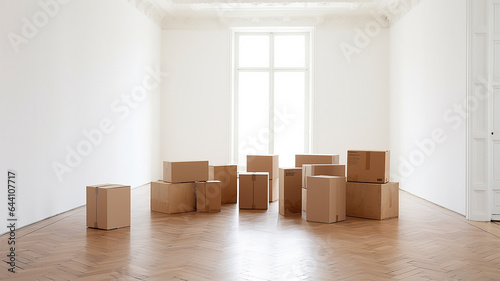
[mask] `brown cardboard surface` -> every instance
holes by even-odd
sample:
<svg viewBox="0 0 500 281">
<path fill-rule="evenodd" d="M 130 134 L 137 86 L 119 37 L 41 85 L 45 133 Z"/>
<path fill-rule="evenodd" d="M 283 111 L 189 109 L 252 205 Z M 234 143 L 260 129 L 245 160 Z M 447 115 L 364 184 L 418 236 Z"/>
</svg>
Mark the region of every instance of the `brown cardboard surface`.
<svg viewBox="0 0 500 281">
<path fill-rule="evenodd" d="M 302 211 L 307 212 L 307 189 L 303 188 L 302 189 Z"/>
<path fill-rule="evenodd" d="M 269 202 L 268 198 L 269 194 L 269 178 L 268 173 L 258 172 L 252 173 L 239 173 L 239 209 L 250 209 L 267 210 Z"/>
<path fill-rule="evenodd" d="M 307 176 L 327 175 L 330 176 L 340 176 L 345 177 L 346 175 L 345 169 L 345 165 L 333 164 L 306 164 L 302 166 L 302 187 L 306 188 L 307 190 L 307 182 L 306 180 Z"/>
<path fill-rule="evenodd" d="M 385 183 L 389 182 L 390 172 L 390 151 L 359 151 L 349 150 L 347 153 L 347 181 L 352 182 L 382 183 Z"/>
<path fill-rule="evenodd" d="M 209 180 L 217 180 L 221 182 L 221 203 L 225 204 L 228 203 L 237 203 L 237 165 L 209 165 Z"/>
<path fill-rule="evenodd" d="M 131 187 L 122 185 L 112 184 L 105 184 L 103 185 L 99 185 L 87 186 L 86 190 L 87 198 L 87 204 L 86 208 L 87 214 L 87 226 L 93 228 L 105 229 L 107 230 L 130 226 L 131 200 Z"/>
<path fill-rule="evenodd" d="M 152 211 L 160 212 L 170 214 L 189 212 L 196 211 L 195 182 L 185 183 L 170 183 L 163 181 L 157 181 L 155 182 L 151 182 L 151 202 L 150 206 Z"/>
<path fill-rule="evenodd" d="M 269 202 L 274 202 L 278 200 L 279 200 L 279 181 L 280 183 L 279 176 L 278 178 L 270 179 L 269 182 Z"/>
<path fill-rule="evenodd" d="M 306 178 L 308 182 L 307 195 L 307 211 L 306 215 L 307 221 L 326 223 L 330 223 L 342 221 L 346 219 L 346 182 L 345 177 L 327 176 L 314 176 Z"/>
<path fill-rule="evenodd" d="M 302 190 L 301 186 L 302 174 L 302 168 L 296 168 L 284 169 L 280 168 L 279 189 L 279 213 L 282 215 L 301 214 L 302 210 Z"/>
<path fill-rule="evenodd" d="M 399 213 L 399 183 L 395 182 L 391 182 L 384 184 L 363 183 L 349 182 L 347 184 L 346 212 L 348 216 L 373 219 L 379 219 L 379 220 L 398 217 Z"/>
<path fill-rule="evenodd" d="M 221 181 L 208 181 L 206 182 L 196 182 L 196 194 L 197 198 L 196 202 L 197 208 L 197 212 L 208 212 L 212 213 L 221 211 Z"/>
<path fill-rule="evenodd" d="M 269 172 L 269 179 L 279 178 L 279 155 L 247 155 L 247 172 Z"/>
<path fill-rule="evenodd" d="M 176 183 L 183 182 L 206 181 L 209 179 L 209 165 L 208 161 L 179 161 L 175 162 L 167 161 L 163 161 L 163 180 L 167 182 Z"/>
<path fill-rule="evenodd" d="M 301 167 L 305 164 L 339 164 L 339 155 L 335 154 L 296 154 L 295 157 L 295 166 L 297 167 Z"/>
</svg>

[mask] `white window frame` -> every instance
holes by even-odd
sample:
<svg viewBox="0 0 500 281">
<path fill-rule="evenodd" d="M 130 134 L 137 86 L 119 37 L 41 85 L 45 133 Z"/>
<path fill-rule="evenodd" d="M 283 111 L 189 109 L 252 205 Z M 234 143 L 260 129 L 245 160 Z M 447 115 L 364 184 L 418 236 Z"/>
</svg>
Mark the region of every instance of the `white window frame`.
<svg viewBox="0 0 500 281">
<path fill-rule="evenodd" d="M 269 72 L 269 153 L 274 154 L 274 73 L 279 72 L 296 71 L 305 73 L 304 119 L 304 153 L 310 153 L 312 146 L 312 122 L 311 109 L 313 105 L 312 93 L 313 87 L 313 47 L 313 40 L 314 28 L 310 27 L 298 27 L 296 28 L 231 28 L 231 99 L 232 113 L 230 151 L 231 162 L 238 164 L 239 146 L 238 125 L 239 121 L 238 102 L 238 73 L 244 71 L 259 72 L 257 71 Z M 269 54 L 269 67 L 238 67 L 238 38 L 242 35 L 270 35 Z M 274 37 L 281 35 L 304 35 L 306 40 L 305 57 L 305 67 L 274 67 Z"/>
</svg>

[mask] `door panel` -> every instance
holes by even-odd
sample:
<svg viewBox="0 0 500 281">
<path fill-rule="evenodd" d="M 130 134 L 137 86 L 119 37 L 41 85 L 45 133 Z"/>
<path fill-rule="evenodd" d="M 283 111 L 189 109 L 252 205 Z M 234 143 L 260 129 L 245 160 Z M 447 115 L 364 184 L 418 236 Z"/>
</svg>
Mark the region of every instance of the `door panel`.
<svg viewBox="0 0 500 281">
<path fill-rule="evenodd" d="M 493 215 L 500 215 L 500 88 L 494 88 L 493 95 L 491 101 L 493 106 L 492 107 L 492 114 L 493 118 L 492 131 L 493 135 L 491 137 L 492 141 L 491 145 L 492 165 L 492 199 L 493 203 L 492 210 Z"/>
</svg>

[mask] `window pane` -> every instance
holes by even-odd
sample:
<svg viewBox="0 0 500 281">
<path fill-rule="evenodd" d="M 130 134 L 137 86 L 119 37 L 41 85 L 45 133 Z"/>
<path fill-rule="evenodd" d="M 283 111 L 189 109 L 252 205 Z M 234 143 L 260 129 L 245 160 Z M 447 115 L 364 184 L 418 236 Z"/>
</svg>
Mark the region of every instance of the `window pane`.
<svg viewBox="0 0 500 281">
<path fill-rule="evenodd" d="M 253 35 L 251 36 L 239 36 L 239 67 L 269 67 L 269 36 L 266 35 L 262 36 Z"/>
<path fill-rule="evenodd" d="M 305 67 L 305 37 L 300 35 L 276 35 L 274 38 L 274 67 Z"/>
<path fill-rule="evenodd" d="M 251 154 L 265 154 L 269 153 L 269 74 L 266 72 L 240 72 L 238 84 L 238 114 L 239 118 L 238 123 L 238 166 L 246 170 L 246 155 Z"/>
<path fill-rule="evenodd" d="M 280 167 L 295 167 L 295 162 L 294 156 L 298 153 L 304 153 L 304 144 L 305 90 L 305 72 L 276 72 L 274 78 L 275 101 L 274 132 L 274 146 L 275 154 L 279 154 Z"/>
</svg>

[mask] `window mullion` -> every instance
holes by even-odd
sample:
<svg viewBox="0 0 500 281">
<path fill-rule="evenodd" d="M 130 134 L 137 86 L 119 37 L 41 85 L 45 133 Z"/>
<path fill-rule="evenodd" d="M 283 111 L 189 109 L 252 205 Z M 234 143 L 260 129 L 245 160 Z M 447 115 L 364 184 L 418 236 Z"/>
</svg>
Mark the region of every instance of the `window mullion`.
<svg viewBox="0 0 500 281">
<path fill-rule="evenodd" d="M 274 155 L 274 97 L 274 34 L 270 32 L 269 37 L 269 153 Z"/>
</svg>

